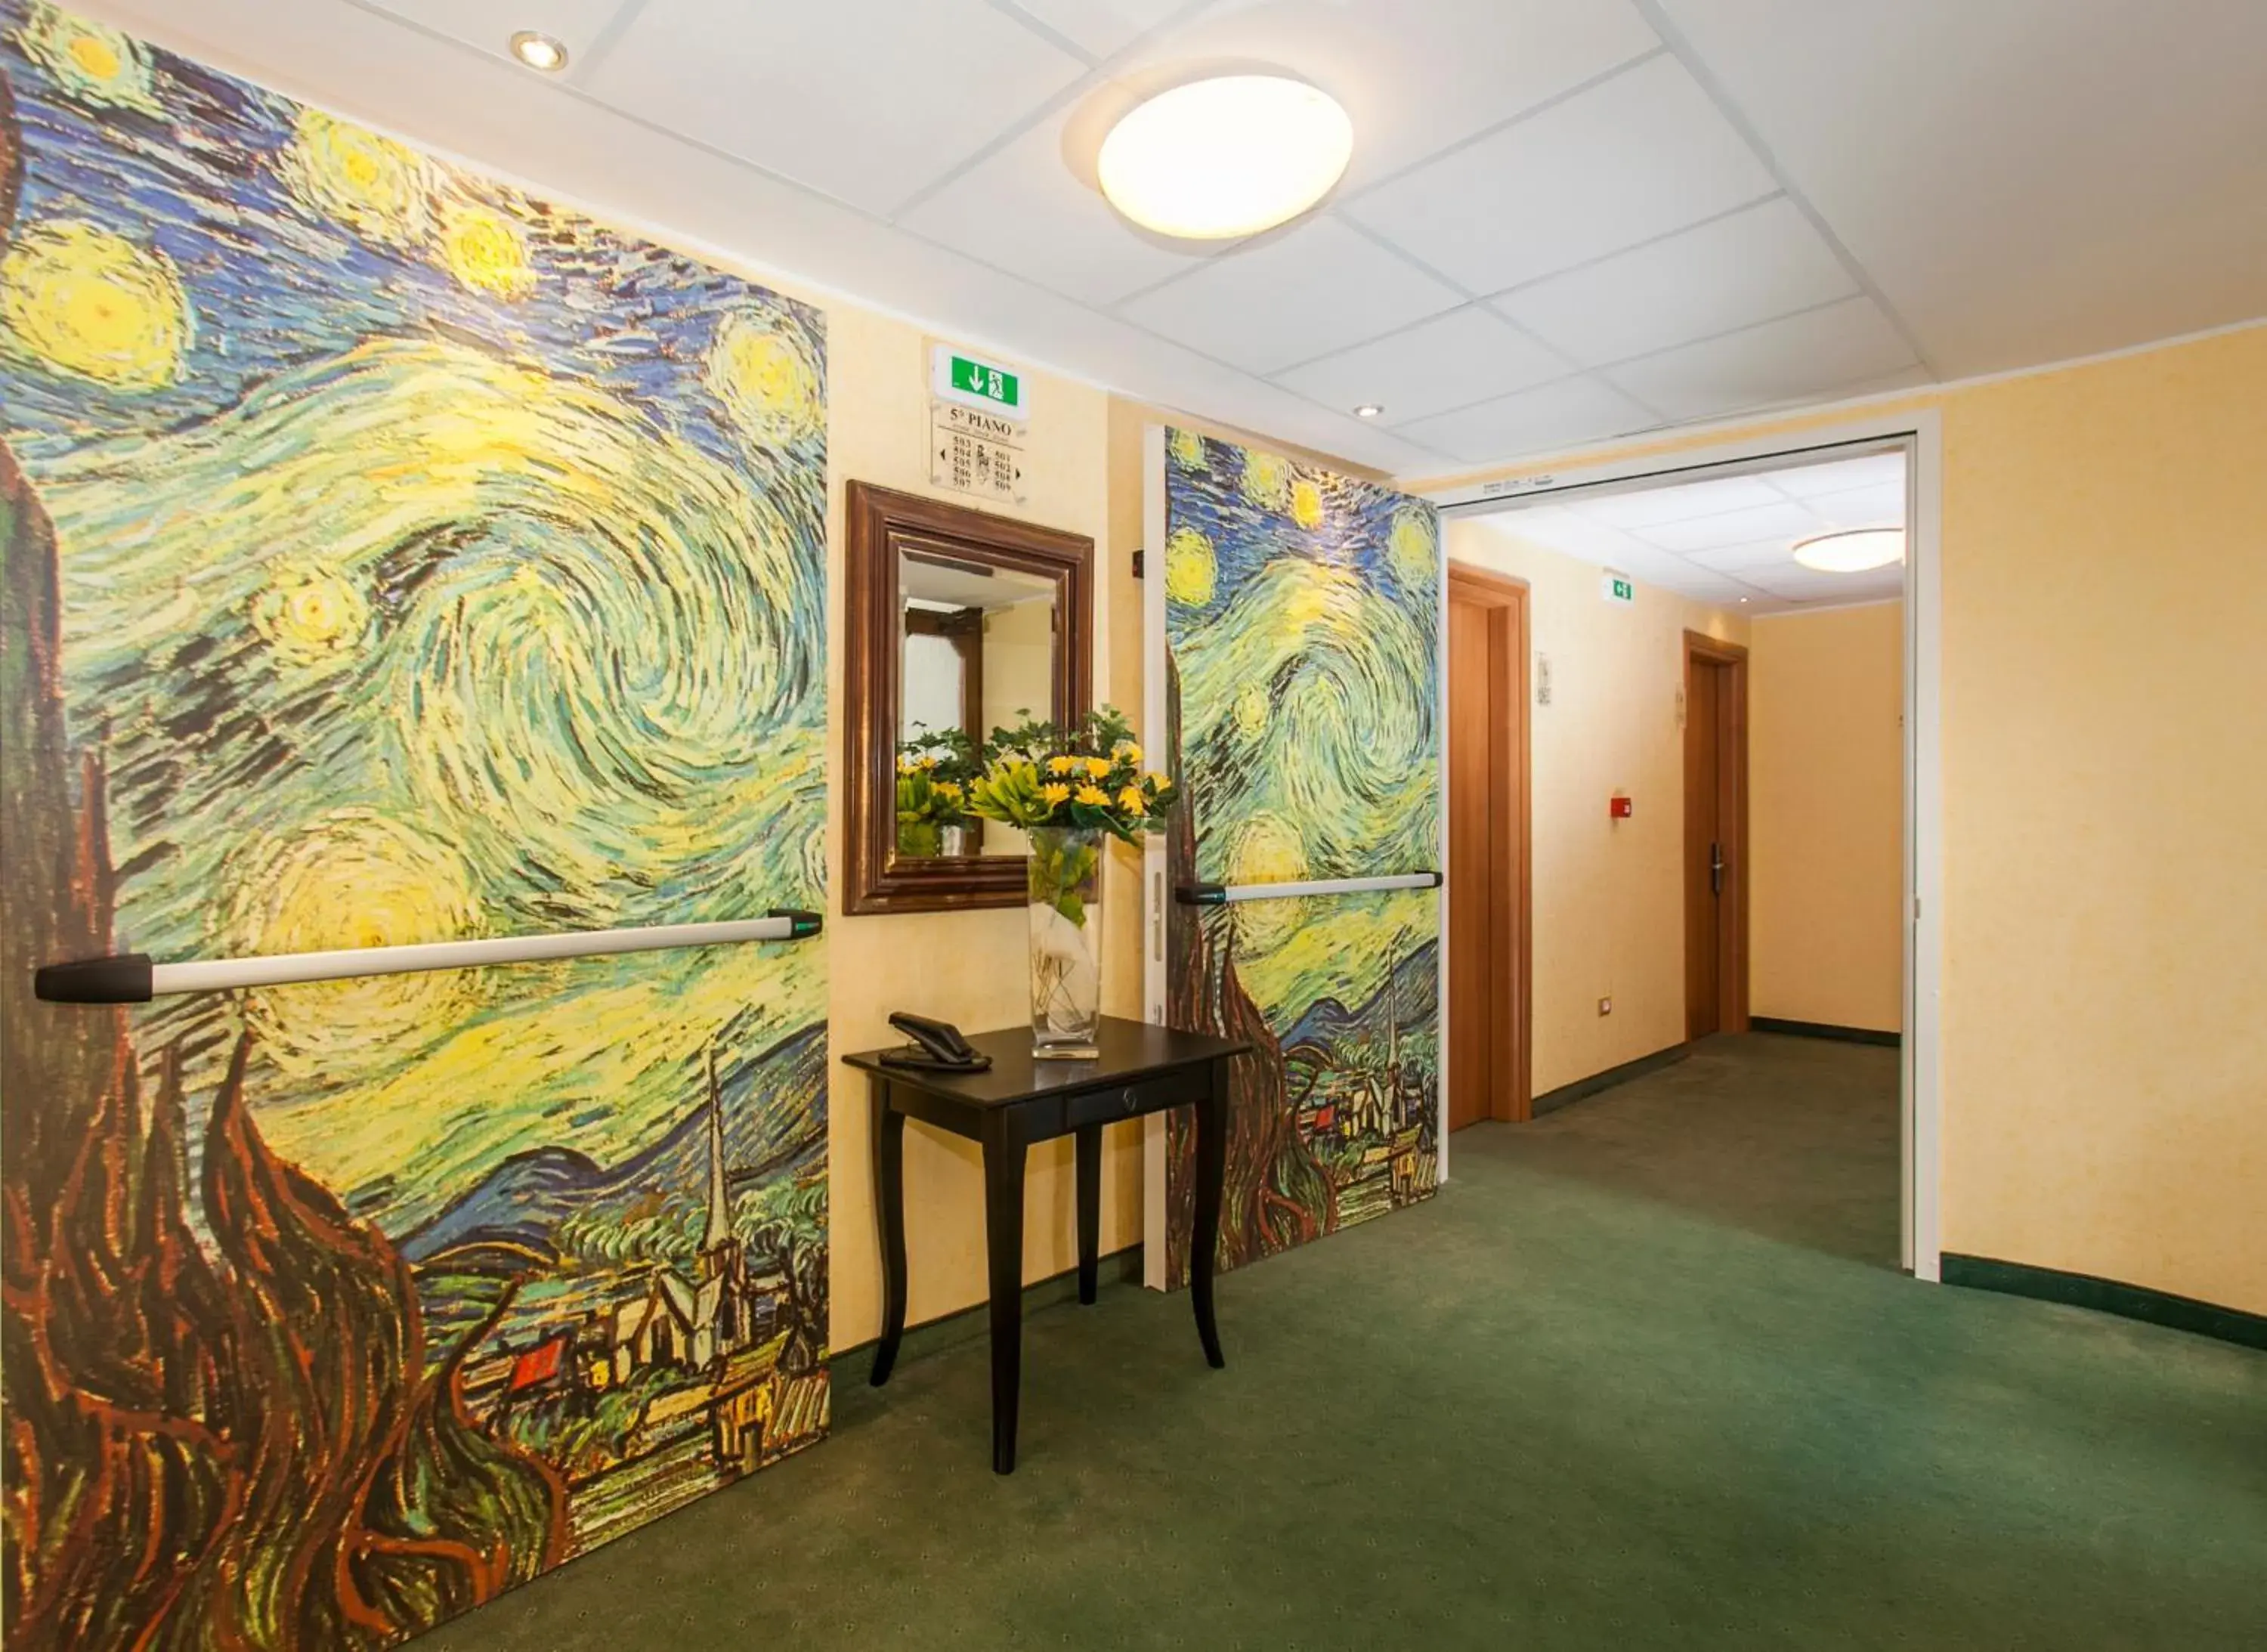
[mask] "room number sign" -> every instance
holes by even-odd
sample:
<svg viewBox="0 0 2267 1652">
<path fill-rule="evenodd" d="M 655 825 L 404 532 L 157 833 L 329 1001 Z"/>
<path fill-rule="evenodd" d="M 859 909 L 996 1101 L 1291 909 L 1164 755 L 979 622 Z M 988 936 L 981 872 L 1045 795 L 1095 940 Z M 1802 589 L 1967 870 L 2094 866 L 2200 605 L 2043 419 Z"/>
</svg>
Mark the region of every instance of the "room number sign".
<svg viewBox="0 0 2267 1652">
<path fill-rule="evenodd" d="M 1023 504 L 1028 497 L 1024 482 L 1024 428 L 1002 417 L 941 400 L 934 402 L 930 445 L 932 484 L 997 503 Z"/>
</svg>

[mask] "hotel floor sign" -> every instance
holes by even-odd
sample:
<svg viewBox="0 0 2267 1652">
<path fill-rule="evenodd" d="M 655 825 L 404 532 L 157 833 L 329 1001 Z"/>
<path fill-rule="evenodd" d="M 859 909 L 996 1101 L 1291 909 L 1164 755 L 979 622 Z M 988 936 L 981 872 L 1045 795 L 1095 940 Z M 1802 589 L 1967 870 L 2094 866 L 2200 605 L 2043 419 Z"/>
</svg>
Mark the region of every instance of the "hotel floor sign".
<svg viewBox="0 0 2267 1652">
<path fill-rule="evenodd" d="M 1026 503 L 1026 447 L 1029 430 L 1028 385 L 1022 374 L 937 343 L 931 348 L 932 422 L 930 448 L 932 484 L 995 503 Z"/>
</svg>

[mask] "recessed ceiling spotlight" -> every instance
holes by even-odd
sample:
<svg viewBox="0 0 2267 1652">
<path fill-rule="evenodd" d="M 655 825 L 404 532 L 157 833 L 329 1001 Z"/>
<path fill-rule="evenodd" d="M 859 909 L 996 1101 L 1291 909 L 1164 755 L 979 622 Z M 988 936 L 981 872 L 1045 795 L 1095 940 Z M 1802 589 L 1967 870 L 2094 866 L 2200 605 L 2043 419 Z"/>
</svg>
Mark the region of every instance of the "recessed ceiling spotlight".
<svg viewBox="0 0 2267 1652">
<path fill-rule="evenodd" d="M 1238 74 L 1197 80 L 1171 88 L 1139 105 L 1118 121 L 1101 144 L 1096 165 L 1104 196 L 1133 223 L 1180 239 L 1221 239 L 1252 234 L 1294 218 L 1320 200 L 1343 175 L 1353 151 L 1353 128 L 1345 109 L 1326 93 L 1302 81 L 1275 75 Z"/>
<path fill-rule="evenodd" d="M 1794 560 L 1802 566 L 1819 571 L 1845 573 L 1868 570 L 1903 562 L 1905 556 L 1905 535 L 1901 528 L 1868 528 L 1833 532 L 1798 541 L 1791 549 Z"/>
<path fill-rule="evenodd" d="M 512 55 L 525 66 L 541 72 L 554 73 L 567 66 L 569 55 L 566 47 L 555 38 L 534 31 L 520 31 L 511 35 L 509 44 Z"/>
<path fill-rule="evenodd" d="M 1380 404 L 1361 404 L 1353 409 L 1357 417 L 1367 419 L 1375 419 L 1383 414 L 1383 408 Z"/>
</svg>

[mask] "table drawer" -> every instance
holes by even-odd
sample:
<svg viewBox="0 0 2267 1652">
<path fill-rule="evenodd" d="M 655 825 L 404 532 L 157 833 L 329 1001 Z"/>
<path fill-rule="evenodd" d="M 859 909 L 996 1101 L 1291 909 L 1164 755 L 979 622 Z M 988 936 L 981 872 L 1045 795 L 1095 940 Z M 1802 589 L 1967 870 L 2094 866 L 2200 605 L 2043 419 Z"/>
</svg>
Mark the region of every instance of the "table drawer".
<svg viewBox="0 0 2267 1652">
<path fill-rule="evenodd" d="M 1112 1122 L 1192 1102 L 1204 1094 L 1205 1078 L 1201 1073 L 1171 1074 L 1082 1092 L 1065 1099 L 1064 1128 L 1069 1130 Z"/>
</svg>

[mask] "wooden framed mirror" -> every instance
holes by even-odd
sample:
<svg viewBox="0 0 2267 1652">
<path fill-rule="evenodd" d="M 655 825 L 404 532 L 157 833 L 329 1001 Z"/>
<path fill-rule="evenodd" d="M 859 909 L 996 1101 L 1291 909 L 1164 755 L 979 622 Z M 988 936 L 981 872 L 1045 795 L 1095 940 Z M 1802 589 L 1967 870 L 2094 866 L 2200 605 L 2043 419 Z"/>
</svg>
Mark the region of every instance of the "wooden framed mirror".
<svg viewBox="0 0 2267 1652">
<path fill-rule="evenodd" d="M 928 743 L 927 755 L 946 751 L 955 732 L 979 745 L 993 729 L 1033 717 L 1067 723 L 1082 717 L 1091 704 L 1093 540 L 855 481 L 847 483 L 844 913 L 850 915 L 1015 906 L 1026 899 L 1023 834 L 993 821 L 941 827 L 932 819 L 900 818 L 900 753 L 908 744 Z M 907 814 L 925 814 L 935 806 L 930 792 L 919 790 Z"/>
</svg>

